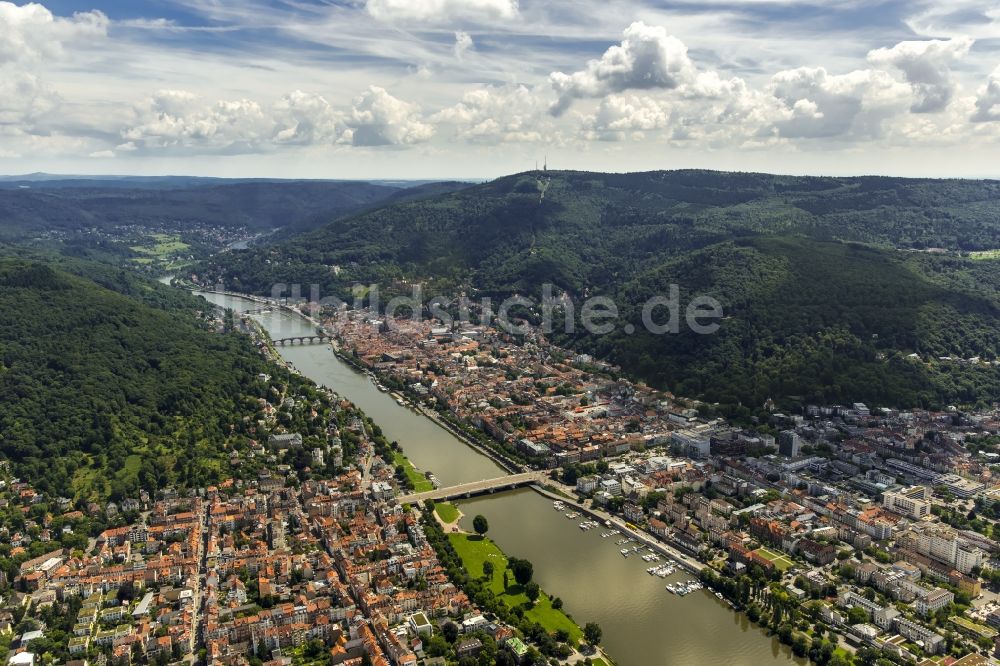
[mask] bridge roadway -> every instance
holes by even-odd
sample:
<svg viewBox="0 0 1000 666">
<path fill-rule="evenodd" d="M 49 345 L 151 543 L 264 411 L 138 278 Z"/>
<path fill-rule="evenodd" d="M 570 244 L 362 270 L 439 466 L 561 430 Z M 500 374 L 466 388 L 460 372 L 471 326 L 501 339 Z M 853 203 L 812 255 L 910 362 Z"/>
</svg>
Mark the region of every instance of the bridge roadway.
<svg viewBox="0 0 1000 666">
<path fill-rule="evenodd" d="M 294 345 L 296 342 L 302 345 L 314 343 L 324 343 L 332 340 L 332 338 L 324 334 L 318 334 L 314 335 L 304 335 L 272 340 L 275 345 Z"/>
<path fill-rule="evenodd" d="M 446 487 L 397 497 L 397 502 L 401 504 L 413 504 L 422 502 L 429 499 L 437 501 L 468 497 L 545 482 L 549 478 L 547 473 L 543 471 L 534 471 Z"/>
</svg>

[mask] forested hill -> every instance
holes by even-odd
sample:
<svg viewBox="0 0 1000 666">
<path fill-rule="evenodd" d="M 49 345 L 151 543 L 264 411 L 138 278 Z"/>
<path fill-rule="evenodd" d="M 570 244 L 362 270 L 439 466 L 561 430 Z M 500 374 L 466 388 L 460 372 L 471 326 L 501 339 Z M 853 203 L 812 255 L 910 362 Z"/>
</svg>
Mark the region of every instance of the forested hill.
<svg viewBox="0 0 1000 666">
<path fill-rule="evenodd" d="M 293 223 L 309 230 L 308 220 L 321 213 L 327 220 L 366 209 L 405 190 L 399 187 L 363 182 L 288 181 L 279 182 L 254 181 L 219 184 L 190 184 L 180 180 L 175 187 L 140 187 L 135 183 L 111 184 L 100 181 L 73 181 L 53 184 L 42 181 L 25 188 L 0 188 L 0 238 L 28 237 L 47 232 L 75 232 L 84 229 L 107 229 L 128 225 L 141 228 L 170 228 L 178 230 L 209 227 L 244 228 L 256 232 L 267 232 Z"/>
<path fill-rule="evenodd" d="M 229 253 L 197 268 L 201 278 L 267 294 L 274 283 L 320 283 L 323 295 L 345 295 L 354 283 L 378 283 L 385 289 L 401 279 L 423 281 L 432 290 L 451 294 L 471 287 L 486 295 L 538 294 L 542 284 L 550 282 L 575 297 L 598 294 L 612 295 L 625 315 L 636 317 L 642 302 L 673 282 L 679 284 L 686 297 L 707 292 L 722 301 L 728 316 L 717 336 L 569 336 L 562 340 L 622 363 L 626 370 L 657 385 L 729 404 L 759 405 L 771 397 L 781 402 L 865 400 L 899 406 L 1000 399 L 995 367 L 942 362 L 940 356 L 993 359 L 998 355 L 997 277 L 1000 261 L 967 254 L 1000 248 L 1000 182 L 869 177 L 819 178 L 697 171 L 620 174 L 532 171 L 420 201 L 397 204 L 334 221 L 318 230 L 251 251 Z"/>
<path fill-rule="evenodd" d="M 217 481 L 227 468 L 226 445 L 247 440 L 258 411 L 257 401 L 269 388 L 257 376 L 268 372 L 286 387 L 304 382 L 264 361 L 243 334 L 217 332 L 193 312 L 208 308 L 205 302 L 116 270 L 71 261 L 68 265 L 81 275 L 73 275 L 45 262 L 0 258 L 0 452 L 14 470 L 51 496 L 82 497 L 137 496 L 139 487 L 153 489 L 167 485 L 198 487 Z M 129 296 L 109 290 L 85 276 L 90 273 L 110 286 L 133 294 Z"/>
</svg>

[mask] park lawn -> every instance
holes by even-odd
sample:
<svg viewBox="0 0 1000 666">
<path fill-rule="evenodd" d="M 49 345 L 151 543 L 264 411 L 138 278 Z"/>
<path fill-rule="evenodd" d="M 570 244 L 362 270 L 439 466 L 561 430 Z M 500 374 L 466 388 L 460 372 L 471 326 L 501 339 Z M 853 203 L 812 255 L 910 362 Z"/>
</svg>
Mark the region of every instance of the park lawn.
<svg viewBox="0 0 1000 666">
<path fill-rule="evenodd" d="M 459 516 L 459 512 L 456 506 L 447 502 L 440 502 L 435 504 L 435 511 L 441 521 L 447 524 L 455 522 Z"/>
<path fill-rule="evenodd" d="M 481 538 L 476 535 L 457 533 L 450 533 L 448 537 L 454 549 L 461 559 L 466 570 L 472 576 L 482 576 L 484 562 L 489 561 L 493 563 L 494 569 L 490 585 L 495 595 L 511 608 L 524 604 L 529 601 L 521 586 L 515 584 L 504 590 L 504 571 L 508 560 L 496 544 L 487 538 Z M 550 596 L 542 592 L 534 606 L 525 612 L 526 617 L 539 624 L 551 634 L 561 629 L 568 632 L 571 642 L 578 643 L 583 637 L 581 628 L 561 610 L 552 608 Z"/>
<path fill-rule="evenodd" d="M 394 451 L 394 465 L 402 465 L 408 478 L 412 484 L 415 492 L 424 492 L 433 490 L 434 486 L 423 474 L 416 470 L 412 463 L 399 451 Z"/>
<path fill-rule="evenodd" d="M 782 573 L 794 566 L 794 563 L 784 554 L 775 552 L 761 546 L 756 552 L 763 557 L 774 564 L 777 569 Z"/>
<path fill-rule="evenodd" d="M 155 234 L 151 234 L 151 240 L 144 244 L 133 246 L 129 248 L 138 253 L 161 258 L 187 250 L 190 246 L 182 241 L 179 235 Z"/>
</svg>

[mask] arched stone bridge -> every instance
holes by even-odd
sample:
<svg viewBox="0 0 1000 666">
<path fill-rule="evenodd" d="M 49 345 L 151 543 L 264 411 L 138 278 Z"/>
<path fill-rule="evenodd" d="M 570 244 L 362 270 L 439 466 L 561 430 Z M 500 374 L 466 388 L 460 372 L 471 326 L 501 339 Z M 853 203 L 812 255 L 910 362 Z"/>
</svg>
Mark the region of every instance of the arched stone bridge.
<svg viewBox="0 0 1000 666">
<path fill-rule="evenodd" d="M 333 339 L 330 336 L 319 334 L 312 335 L 296 336 L 272 340 L 275 345 L 293 345 L 298 344 L 302 345 L 309 344 L 324 343 Z"/>
</svg>

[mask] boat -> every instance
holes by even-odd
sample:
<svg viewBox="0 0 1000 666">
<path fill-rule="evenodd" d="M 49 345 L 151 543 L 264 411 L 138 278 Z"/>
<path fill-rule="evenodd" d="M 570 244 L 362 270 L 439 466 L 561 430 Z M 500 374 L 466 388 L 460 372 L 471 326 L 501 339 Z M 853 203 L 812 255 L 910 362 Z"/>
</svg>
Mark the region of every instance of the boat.
<svg viewBox="0 0 1000 666">
<path fill-rule="evenodd" d="M 721 600 L 724 600 L 722 593 L 717 591 L 715 594 L 716 597 Z"/>
<path fill-rule="evenodd" d="M 604 525 L 609 528 L 613 527 L 612 526 L 612 523 L 610 519 L 604 521 Z"/>
<path fill-rule="evenodd" d="M 648 574 L 653 575 L 657 572 L 658 568 L 654 566 L 647 568 L 647 570 L 646 570 Z"/>
<path fill-rule="evenodd" d="M 620 553 L 626 558 L 629 556 L 630 552 L 627 548 L 620 549 Z"/>
</svg>

